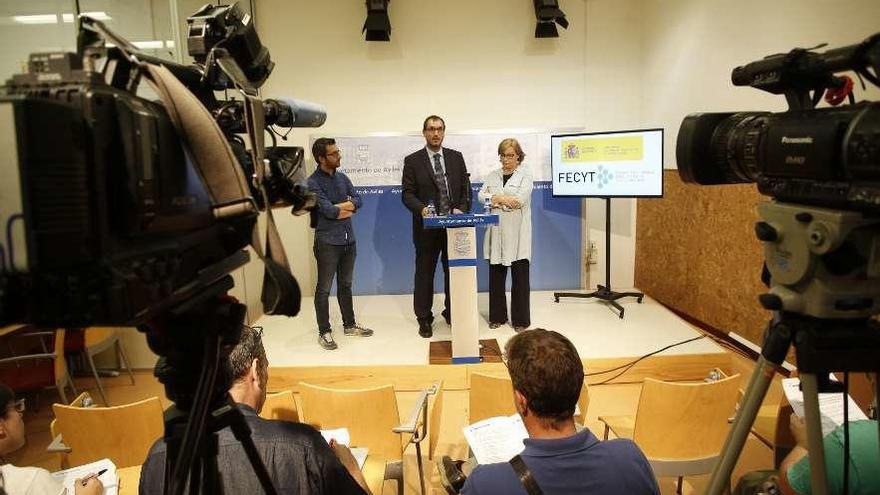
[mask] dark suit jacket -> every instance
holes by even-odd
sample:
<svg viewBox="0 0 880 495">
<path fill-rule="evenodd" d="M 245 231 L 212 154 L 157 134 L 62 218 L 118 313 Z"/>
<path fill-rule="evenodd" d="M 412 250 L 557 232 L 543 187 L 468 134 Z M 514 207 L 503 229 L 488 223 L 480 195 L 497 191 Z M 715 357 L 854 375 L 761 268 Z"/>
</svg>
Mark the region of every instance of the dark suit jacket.
<svg viewBox="0 0 880 495">
<path fill-rule="evenodd" d="M 428 154 L 424 147 L 405 157 L 402 179 L 402 200 L 405 206 L 412 212 L 414 233 L 422 229 L 422 217 L 421 213 L 429 201 L 437 203 L 436 199 L 438 188 L 434 180 L 433 166 L 430 162 Z M 446 171 L 450 203 L 450 209 L 457 208 L 466 213 L 469 211 L 471 194 L 466 165 L 462 155 L 459 151 L 447 148 L 442 148 Z"/>
</svg>

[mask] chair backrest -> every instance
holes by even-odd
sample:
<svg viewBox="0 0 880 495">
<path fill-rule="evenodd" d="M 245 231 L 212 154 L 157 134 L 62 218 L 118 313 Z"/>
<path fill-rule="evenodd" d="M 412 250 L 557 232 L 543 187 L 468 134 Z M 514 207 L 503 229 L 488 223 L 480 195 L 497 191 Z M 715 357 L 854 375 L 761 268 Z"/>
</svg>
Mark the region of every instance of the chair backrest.
<svg viewBox="0 0 880 495">
<path fill-rule="evenodd" d="M 738 393 L 740 378 L 738 374 L 718 381 L 698 383 L 674 383 L 645 378 L 641 393 L 634 425 L 633 438 L 648 458 L 685 459 L 708 457 L 719 453 L 729 429 L 728 419 L 733 416 Z"/>
<path fill-rule="evenodd" d="M 436 385 L 436 391 L 429 415 L 428 433 L 429 437 L 429 459 L 433 459 L 435 451 L 439 441 L 440 427 L 440 423 L 442 415 L 443 401 L 443 393 L 442 382 L 438 382 Z"/>
<path fill-rule="evenodd" d="M 468 423 L 472 424 L 485 419 L 498 416 L 509 416 L 516 413 L 513 398 L 512 383 L 509 376 L 491 375 L 474 372 L 470 374 L 469 407 Z"/>
<path fill-rule="evenodd" d="M 475 372 L 470 374 L 469 409 L 468 423 L 472 424 L 485 419 L 498 416 L 509 416 L 517 412 L 516 411 L 513 401 L 513 391 L 512 382 L 509 375 L 489 375 Z M 586 413 L 589 402 L 589 395 L 586 381 L 585 380 L 577 402 L 581 417 L 581 422 L 585 422 Z"/>
<path fill-rule="evenodd" d="M 401 460 L 403 451 L 400 436 L 391 430 L 401 423 L 394 388 L 390 385 L 368 389 L 350 390 L 326 388 L 301 382 L 300 395 L 302 403 L 302 415 L 305 421 L 319 429 L 348 428 L 352 446 L 367 447 L 371 453 L 383 456 L 389 460 Z"/>
<path fill-rule="evenodd" d="M 104 347 L 115 342 L 118 338 L 118 327 L 89 327 L 85 329 L 84 336 L 84 344 L 85 348 Z"/>
<path fill-rule="evenodd" d="M 280 420 L 294 422 L 299 422 L 299 416 L 292 390 L 287 390 L 280 392 L 267 395 L 262 409 L 260 413 L 260 417 L 271 420 Z"/>
<path fill-rule="evenodd" d="M 158 396 L 141 401 L 122 406 L 81 408 L 58 404 L 53 405 L 57 430 L 62 436 L 63 442 L 72 449 L 68 457 L 70 465 L 79 465 L 106 458 L 111 459 L 118 468 L 142 465 L 151 446 L 164 433 L 163 412 Z"/>
<path fill-rule="evenodd" d="M 86 390 L 77 396 L 69 405 L 69 407 L 84 407 L 84 402 L 87 398 L 90 402 L 92 400 L 90 395 Z M 57 417 L 50 422 L 50 432 L 53 438 L 61 433 L 57 428 Z"/>
</svg>

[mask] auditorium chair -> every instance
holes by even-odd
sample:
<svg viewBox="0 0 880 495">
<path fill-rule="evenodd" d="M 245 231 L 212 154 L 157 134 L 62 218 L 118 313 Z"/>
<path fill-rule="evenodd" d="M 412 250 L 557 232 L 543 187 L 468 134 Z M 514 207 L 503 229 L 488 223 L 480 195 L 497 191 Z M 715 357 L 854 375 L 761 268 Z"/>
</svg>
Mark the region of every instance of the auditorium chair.
<svg viewBox="0 0 880 495">
<path fill-rule="evenodd" d="M 741 375 L 737 374 L 720 380 L 697 383 L 675 383 L 645 378 L 635 416 L 600 416 L 599 420 L 605 424 L 605 440 L 612 431 L 617 437 L 631 438 L 647 456 L 656 477 L 677 477 L 677 493 L 681 494 L 683 477 L 710 473 L 719 456 L 729 428 L 729 419 L 734 415 Z"/>
<path fill-rule="evenodd" d="M 260 417 L 270 420 L 280 420 L 294 422 L 299 422 L 299 415 L 292 391 L 288 390 L 267 395 L 262 409 L 260 413 Z"/>
<path fill-rule="evenodd" d="M 112 347 L 116 353 L 117 361 L 124 365 L 130 378 L 131 384 L 135 385 L 135 380 L 119 334 L 120 329 L 112 327 L 89 327 L 85 329 L 69 330 L 65 345 L 65 354 L 82 353 L 87 361 L 96 382 L 100 396 L 105 405 L 110 405 L 94 362 L 94 356 Z"/>
<path fill-rule="evenodd" d="M 374 456 L 385 460 L 385 479 L 397 480 L 398 494 L 402 495 L 404 491 L 402 459 L 405 447 L 411 444 L 415 445 L 421 492 L 425 493 L 424 474 L 420 444 L 430 429 L 428 424 L 428 396 L 437 393 L 440 385 L 436 384 L 421 392 L 405 423 L 401 424 L 394 387 L 390 385 L 367 389 L 334 389 L 300 382 L 300 394 L 304 421 L 321 430 L 347 428 L 350 434 L 351 446 L 368 448 L 368 460 Z"/>
<path fill-rule="evenodd" d="M 472 424 L 485 419 L 498 416 L 509 416 L 516 413 L 513 400 L 513 390 L 511 378 L 507 375 L 491 375 L 474 372 L 470 374 L 469 407 L 469 414 L 468 423 Z M 575 416 L 576 423 L 584 424 L 589 400 L 588 386 L 585 380 L 577 403 L 578 407 Z"/>
<path fill-rule="evenodd" d="M 5 336 L 11 356 L 0 359 L 0 381 L 17 393 L 38 392 L 49 387 L 55 387 L 63 403 L 67 401 L 66 389 L 68 385 L 76 396 L 77 391 L 69 375 L 64 355 L 65 329 L 45 331 L 35 330 L 31 328 Z"/>
<path fill-rule="evenodd" d="M 158 397 L 152 397 L 145 400 L 125 405 L 106 407 L 82 407 L 81 401 L 72 405 L 53 404 L 55 419 L 51 426 L 53 436 L 60 435 L 63 443 L 69 449 L 66 455 L 67 466 L 76 466 L 108 458 L 119 468 L 141 465 L 145 460 L 150 448 L 157 439 L 163 436 L 164 430 L 163 411 Z"/>
</svg>

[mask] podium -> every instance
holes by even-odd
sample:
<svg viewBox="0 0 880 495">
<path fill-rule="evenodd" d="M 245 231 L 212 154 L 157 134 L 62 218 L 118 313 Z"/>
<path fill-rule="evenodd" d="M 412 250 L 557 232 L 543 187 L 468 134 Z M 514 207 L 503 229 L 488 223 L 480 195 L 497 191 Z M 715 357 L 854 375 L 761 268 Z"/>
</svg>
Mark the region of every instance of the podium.
<svg viewBox="0 0 880 495">
<path fill-rule="evenodd" d="M 426 217 L 422 219 L 424 228 L 440 228 L 447 229 L 447 240 L 449 271 L 449 283 L 452 329 L 452 364 L 480 363 L 480 352 L 478 335 L 479 317 L 477 302 L 477 268 L 476 227 L 498 224 L 498 215 L 484 214 L 461 214 L 448 216 Z"/>
</svg>

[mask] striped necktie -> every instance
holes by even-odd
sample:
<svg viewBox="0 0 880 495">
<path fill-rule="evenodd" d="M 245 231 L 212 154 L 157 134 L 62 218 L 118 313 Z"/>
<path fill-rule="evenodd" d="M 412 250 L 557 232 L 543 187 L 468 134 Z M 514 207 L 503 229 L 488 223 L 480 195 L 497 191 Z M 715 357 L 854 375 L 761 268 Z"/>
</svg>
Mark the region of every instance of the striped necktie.
<svg viewBox="0 0 880 495">
<path fill-rule="evenodd" d="M 439 193 L 437 200 L 437 212 L 441 215 L 448 215 L 450 212 L 450 205 L 449 196 L 445 174 L 441 165 L 439 153 L 433 154 L 434 170 L 434 177 Z"/>
</svg>

